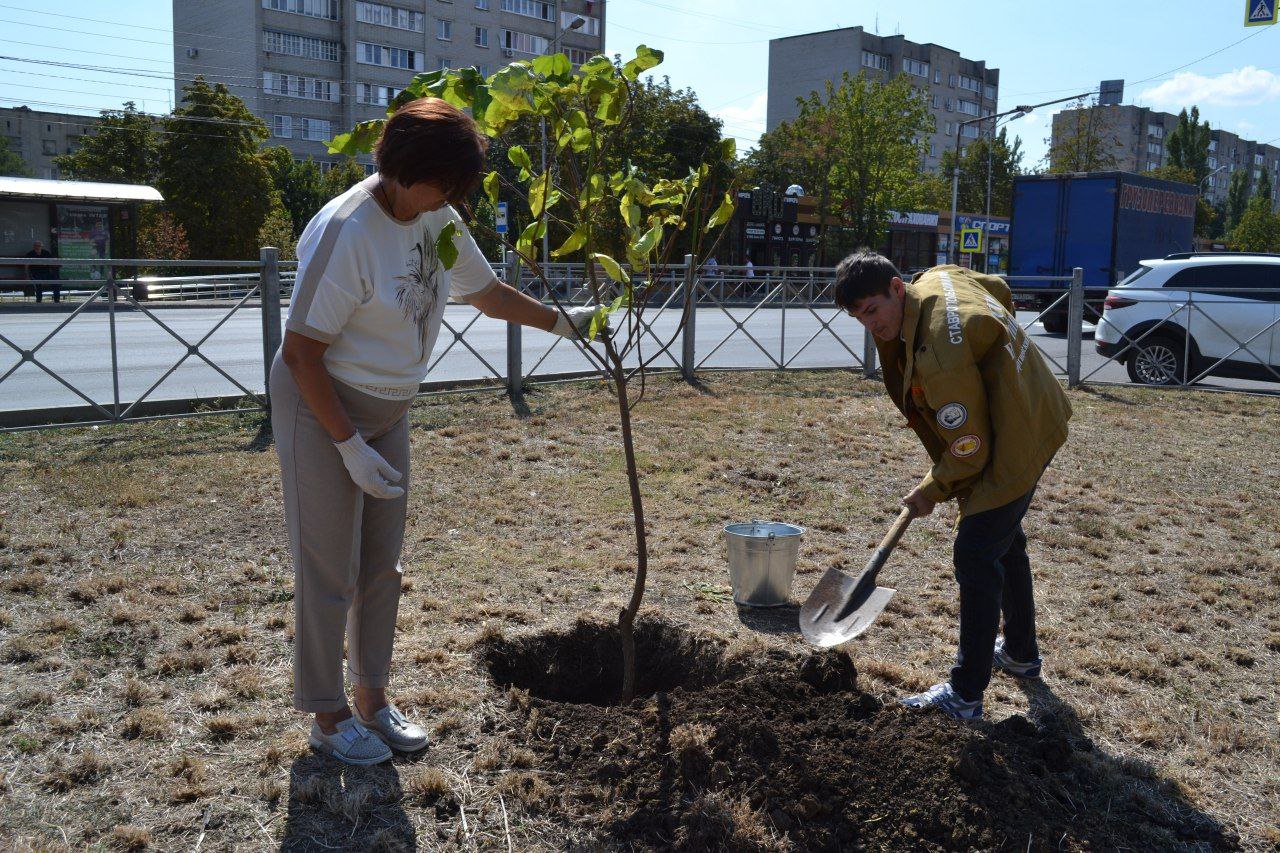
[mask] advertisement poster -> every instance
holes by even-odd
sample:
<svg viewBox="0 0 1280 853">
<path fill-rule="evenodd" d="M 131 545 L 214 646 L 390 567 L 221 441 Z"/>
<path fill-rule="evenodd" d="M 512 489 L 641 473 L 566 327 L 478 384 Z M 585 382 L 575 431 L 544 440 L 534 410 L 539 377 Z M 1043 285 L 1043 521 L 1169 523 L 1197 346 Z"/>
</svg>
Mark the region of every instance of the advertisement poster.
<svg viewBox="0 0 1280 853">
<path fill-rule="evenodd" d="M 57 209 L 57 254 L 59 258 L 74 259 L 106 259 L 110 254 L 107 207 L 72 205 L 59 205 Z M 77 265 L 62 266 L 61 275 L 62 279 L 102 279 L 106 277 L 106 268 L 101 266 Z"/>
</svg>

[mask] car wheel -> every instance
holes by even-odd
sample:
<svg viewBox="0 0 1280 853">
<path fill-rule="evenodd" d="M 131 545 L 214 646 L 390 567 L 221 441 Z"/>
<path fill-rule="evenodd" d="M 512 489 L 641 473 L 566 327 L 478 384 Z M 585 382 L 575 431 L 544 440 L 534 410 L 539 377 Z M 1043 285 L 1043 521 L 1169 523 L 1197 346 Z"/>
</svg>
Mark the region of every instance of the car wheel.
<svg viewBox="0 0 1280 853">
<path fill-rule="evenodd" d="M 1066 334 L 1068 323 L 1065 313 L 1051 313 L 1043 316 L 1042 321 L 1043 327 L 1047 333 L 1054 334 Z"/>
<path fill-rule="evenodd" d="M 1184 343 L 1169 337 L 1153 336 L 1136 345 L 1134 354 L 1128 359 L 1126 366 L 1130 380 L 1135 383 L 1151 385 L 1179 385 L 1187 379 L 1184 363 Z"/>
</svg>

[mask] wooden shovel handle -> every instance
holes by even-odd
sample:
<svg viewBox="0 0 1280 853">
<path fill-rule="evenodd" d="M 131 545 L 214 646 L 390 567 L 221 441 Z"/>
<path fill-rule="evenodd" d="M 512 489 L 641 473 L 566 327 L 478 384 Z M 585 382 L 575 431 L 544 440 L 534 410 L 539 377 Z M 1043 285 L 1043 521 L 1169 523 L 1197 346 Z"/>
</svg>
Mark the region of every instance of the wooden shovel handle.
<svg viewBox="0 0 1280 853">
<path fill-rule="evenodd" d="M 904 506 L 898 517 L 869 560 L 864 570 L 864 574 L 874 577 L 883 566 L 903 536 L 914 516 L 914 510 L 909 506 Z"/>
</svg>

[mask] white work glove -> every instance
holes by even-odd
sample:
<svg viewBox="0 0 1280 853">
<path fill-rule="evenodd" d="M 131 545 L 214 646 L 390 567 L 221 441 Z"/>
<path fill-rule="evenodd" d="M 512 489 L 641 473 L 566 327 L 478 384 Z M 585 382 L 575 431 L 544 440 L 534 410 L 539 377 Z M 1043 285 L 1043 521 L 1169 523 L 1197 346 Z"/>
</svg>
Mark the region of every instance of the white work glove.
<svg viewBox="0 0 1280 853">
<path fill-rule="evenodd" d="M 566 338 L 574 339 L 580 335 L 585 341 L 589 332 L 591 321 L 599 306 L 595 305 L 588 305 L 566 308 L 562 311 L 557 311 L 556 322 L 551 332 Z M 612 331 L 612 327 L 609 323 L 612 318 L 606 318 L 606 327 L 601 334 L 606 334 Z"/>
<path fill-rule="evenodd" d="M 392 499 L 404 495 L 404 488 L 392 484 L 402 479 L 402 474 L 394 468 L 375 450 L 366 443 L 358 431 L 347 440 L 334 443 L 352 479 L 365 493 L 380 499 Z"/>
</svg>

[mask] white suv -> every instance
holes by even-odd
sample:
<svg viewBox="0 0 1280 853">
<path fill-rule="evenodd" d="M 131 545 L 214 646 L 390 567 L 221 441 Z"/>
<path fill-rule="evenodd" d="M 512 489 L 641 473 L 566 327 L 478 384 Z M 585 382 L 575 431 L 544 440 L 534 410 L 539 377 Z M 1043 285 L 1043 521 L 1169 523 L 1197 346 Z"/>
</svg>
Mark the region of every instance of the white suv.
<svg viewBox="0 0 1280 853">
<path fill-rule="evenodd" d="M 1186 383 L 1205 375 L 1280 381 L 1280 254 L 1220 253 L 1177 253 L 1162 259 L 1144 260 L 1136 271 L 1108 292 L 1102 316 L 1097 325 L 1095 339 L 1098 353 L 1125 363 L 1132 382 L 1159 385 Z"/>
</svg>

